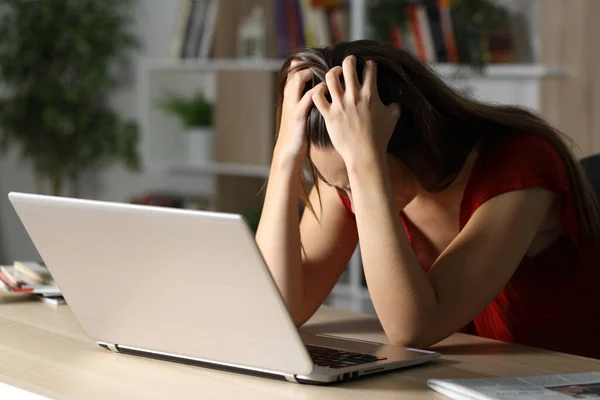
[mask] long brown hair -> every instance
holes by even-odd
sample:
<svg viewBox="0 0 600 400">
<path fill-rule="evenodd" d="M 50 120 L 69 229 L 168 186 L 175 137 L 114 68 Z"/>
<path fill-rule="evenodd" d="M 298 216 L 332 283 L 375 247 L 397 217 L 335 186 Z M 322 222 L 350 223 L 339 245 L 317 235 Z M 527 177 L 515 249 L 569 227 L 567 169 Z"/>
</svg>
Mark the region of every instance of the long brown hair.
<svg viewBox="0 0 600 400">
<path fill-rule="evenodd" d="M 291 60 L 300 61 L 293 69 L 311 69 L 314 77 L 305 90 L 325 80 L 325 74 L 332 68 L 341 64 L 348 55 L 357 56 L 357 73 L 360 81 L 365 60 L 374 60 L 377 65 L 377 83 L 379 95 L 383 104 L 400 103 L 402 113 L 388 145 L 388 151 L 400 159 L 413 173 L 425 190 L 432 192 L 444 190 L 454 181 L 462 169 L 469 154 L 478 140 L 494 136 L 525 133 L 541 135 L 554 146 L 569 173 L 571 188 L 580 226 L 596 243 L 600 243 L 600 213 L 597 201 L 580 165 L 567 144 L 569 140 L 565 135 L 531 112 L 515 106 L 493 105 L 476 101 L 451 88 L 433 71 L 408 52 L 383 42 L 362 40 L 350 42 L 342 42 L 326 48 L 303 48 L 288 57 L 281 70 L 278 84 L 277 127 L 280 123 L 283 95 L 287 74 L 292 70 Z M 321 148 L 333 148 L 322 116 L 314 105 L 308 113 L 307 133 L 309 145 Z M 305 166 L 316 183 L 318 172 L 308 156 Z M 307 188 L 303 181 L 301 196 L 308 208 L 315 212 L 308 201 Z"/>
</svg>

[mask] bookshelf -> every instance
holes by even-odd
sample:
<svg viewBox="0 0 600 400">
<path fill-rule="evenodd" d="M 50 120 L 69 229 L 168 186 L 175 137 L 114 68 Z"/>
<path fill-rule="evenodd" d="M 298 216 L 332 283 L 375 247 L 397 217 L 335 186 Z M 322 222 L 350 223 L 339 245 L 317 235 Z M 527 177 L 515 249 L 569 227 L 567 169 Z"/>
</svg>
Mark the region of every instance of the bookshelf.
<svg viewBox="0 0 600 400">
<path fill-rule="evenodd" d="M 226 59 L 212 60 L 178 60 L 158 58 L 150 58 L 142 61 L 141 67 L 144 72 L 160 72 L 213 71 L 226 70 L 249 71 L 267 71 L 278 72 L 283 64 L 284 59 L 268 59 L 255 61 L 251 60 Z M 509 78 L 522 79 L 561 76 L 566 73 L 565 69 L 557 66 L 547 66 L 535 63 L 521 63 L 519 64 L 498 64 L 486 66 L 479 76 L 487 78 Z M 442 77 L 450 78 L 468 72 L 468 68 L 446 63 L 437 63 L 430 66 Z"/>
<path fill-rule="evenodd" d="M 274 40 L 269 40 L 266 58 L 258 60 L 241 60 L 235 58 L 236 28 L 254 4 L 260 4 L 266 9 L 267 29 L 272 36 L 276 30 L 274 19 L 274 0 L 219 0 L 212 57 L 208 59 L 149 58 L 141 61 L 139 75 L 139 120 L 142 131 L 142 159 L 145 167 L 159 170 L 174 178 L 184 176 L 210 181 L 210 194 L 213 198 L 214 209 L 227 212 L 242 212 L 261 206 L 264 183 L 268 176 L 275 131 L 275 91 L 278 72 L 283 62 L 278 56 Z M 543 103 L 541 87 L 544 81 L 560 79 L 568 73 L 561 67 L 542 65 L 536 51 L 538 38 L 532 35 L 529 39 L 536 55 L 527 63 L 489 65 L 479 75 L 450 64 L 431 64 L 432 68 L 450 84 L 482 100 L 494 103 L 519 105 L 541 113 Z M 180 125 L 170 117 L 154 107 L 154 103 L 167 91 L 191 96 L 196 90 L 202 90 L 216 105 L 214 136 L 214 159 L 210 164 L 199 166 L 183 163 L 183 144 Z M 329 304 L 357 311 L 370 313 L 374 311 L 363 277 L 359 246 L 328 300 Z M 356 40 L 368 37 L 367 0 L 348 0 L 349 20 L 349 39 Z M 502 0 L 514 7 L 525 8 L 532 27 L 538 26 L 540 0 Z"/>
</svg>

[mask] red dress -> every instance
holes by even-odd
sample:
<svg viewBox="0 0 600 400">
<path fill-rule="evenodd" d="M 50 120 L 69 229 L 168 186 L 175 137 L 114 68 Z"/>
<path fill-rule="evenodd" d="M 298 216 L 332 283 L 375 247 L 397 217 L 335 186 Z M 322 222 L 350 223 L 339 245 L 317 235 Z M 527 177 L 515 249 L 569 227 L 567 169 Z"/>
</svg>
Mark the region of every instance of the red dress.
<svg viewBox="0 0 600 400">
<path fill-rule="evenodd" d="M 477 208 L 494 196 L 523 188 L 542 187 L 555 192 L 563 199 L 560 220 L 564 235 L 544 251 L 533 257 L 525 256 L 506 286 L 490 304 L 461 331 L 493 339 L 595 358 L 600 358 L 600 253 L 579 228 L 567 171 L 554 147 L 544 138 L 532 135 L 513 135 L 486 140 L 473 169 L 463 196 L 460 213 L 460 230 L 464 227 Z M 346 209 L 351 210 L 349 199 L 341 196 Z M 410 241 L 407 225 L 403 225 Z"/>
</svg>

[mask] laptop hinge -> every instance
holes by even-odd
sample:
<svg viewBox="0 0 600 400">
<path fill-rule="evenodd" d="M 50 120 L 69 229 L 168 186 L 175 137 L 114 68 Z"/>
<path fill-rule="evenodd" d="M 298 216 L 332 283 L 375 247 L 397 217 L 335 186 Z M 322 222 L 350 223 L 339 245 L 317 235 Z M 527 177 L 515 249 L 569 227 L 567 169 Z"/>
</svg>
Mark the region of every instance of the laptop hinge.
<svg viewBox="0 0 600 400">
<path fill-rule="evenodd" d="M 292 375 L 284 374 L 285 379 L 289 382 L 294 383 L 300 383 L 297 380 L 295 375 Z"/>
<path fill-rule="evenodd" d="M 116 352 L 120 352 L 117 345 L 104 342 L 97 342 L 97 343 L 99 346 L 111 351 Z"/>
<path fill-rule="evenodd" d="M 381 345 L 385 343 L 370 341 L 353 338 L 338 336 L 327 334 L 318 333 L 314 333 L 315 337 L 316 336 L 335 339 L 340 339 L 348 341 L 352 341 L 362 343 L 368 344 Z"/>
</svg>

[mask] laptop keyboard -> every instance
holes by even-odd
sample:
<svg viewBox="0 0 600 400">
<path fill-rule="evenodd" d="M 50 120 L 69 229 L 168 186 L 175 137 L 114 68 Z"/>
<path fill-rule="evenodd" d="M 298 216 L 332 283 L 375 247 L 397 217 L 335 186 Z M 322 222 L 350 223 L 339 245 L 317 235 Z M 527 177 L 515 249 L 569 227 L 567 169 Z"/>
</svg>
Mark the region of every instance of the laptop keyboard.
<svg viewBox="0 0 600 400">
<path fill-rule="evenodd" d="M 385 358 L 379 358 L 370 354 L 362 354 L 360 353 L 343 351 L 335 349 L 309 345 L 306 345 L 307 349 L 313 361 L 317 366 L 333 368 L 336 369 L 349 367 L 381 360 L 385 360 Z"/>
</svg>

